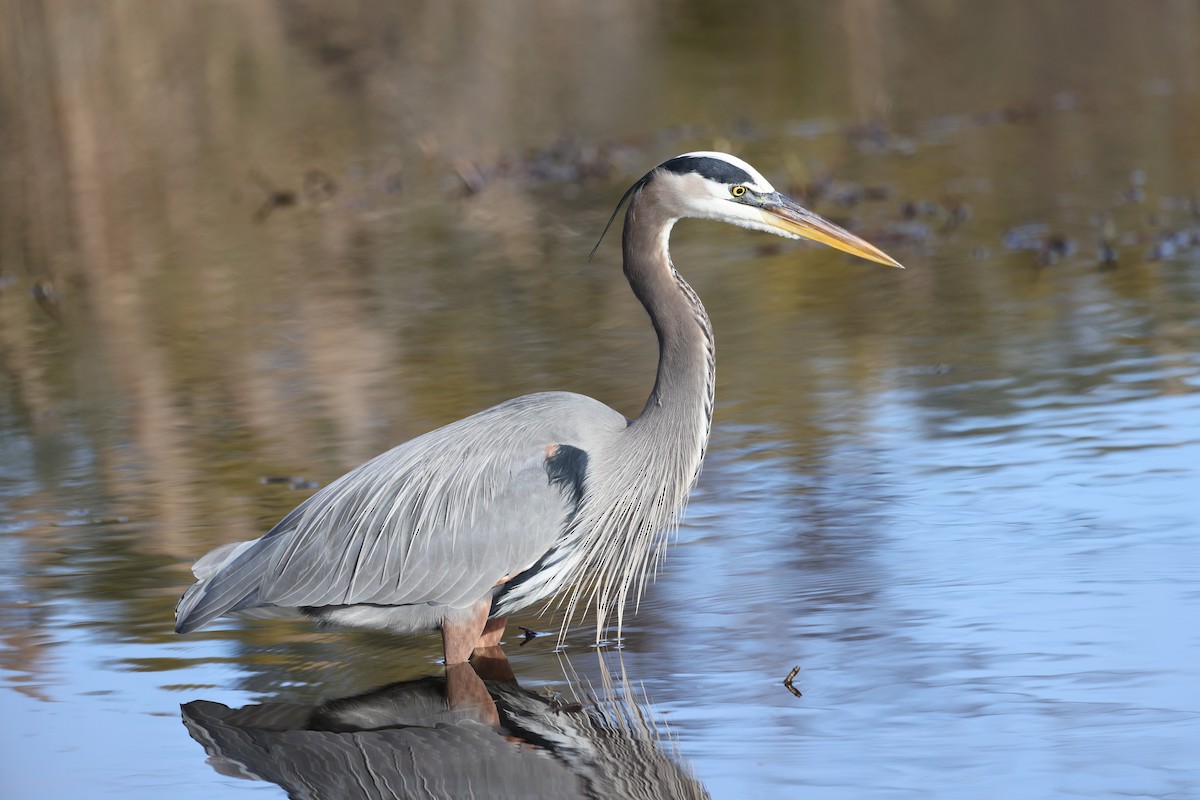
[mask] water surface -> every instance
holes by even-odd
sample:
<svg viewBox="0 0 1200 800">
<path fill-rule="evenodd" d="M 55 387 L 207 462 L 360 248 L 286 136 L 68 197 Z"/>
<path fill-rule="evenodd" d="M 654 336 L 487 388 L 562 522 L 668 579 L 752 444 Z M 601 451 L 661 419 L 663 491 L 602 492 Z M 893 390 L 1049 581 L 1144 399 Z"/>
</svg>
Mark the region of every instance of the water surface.
<svg viewBox="0 0 1200 800">
<path fill-rule="evenodd" d="M 905 273 L 710 223 L 683 222 L 672 240 L 675 262 L 707 303 L 718 339 L 717 406 L 711 451 L 675 546 L 619 645 L 596 654 L 586 625 L 572 631 L 564 663 L 546 636 L 521 644 L 515 624 L 554 631 L 555 615 L 514 620 L 507 649 L 522 691 L 495 700 L 543 737 L 556 724 L 555 775 L 602 797 L 622 765 L 660 791 L 728 797 L 1200 797 L 1200 193 L 1200 15 L 1192 3 L 930 3 L 597 4 L 365 3 L 348 12 L 300 4 L 8 3 L 0 31 L 0 123 L 0 642 L 0 772 L 7 797 L 285 796 L 279 771 L 250 778 L 207 754 L 182 723 L 181 704 L 213 713 L 259 704 L 288 715 L 399 683 L 406 698 L 440 675 L 437 641 L 315 631 L 301 621 L 226 622 L 187 638 L 172 634 L 172 609 L 195 557 L 220 543 L 256 536 L 319 485 L 397 442 L 517 394 L 552 388 L 584 392 L 635 415 L 653 379 L 654 335 L 620 275 L 616 237 L 585 258 L 620 193 L 652 164 L 689 149 L 731 149 L 757 165 L 777 186 L 878 243 L 908 266 Z M 781 684 L 794 665 L 799 698 Z"/>
</svg>

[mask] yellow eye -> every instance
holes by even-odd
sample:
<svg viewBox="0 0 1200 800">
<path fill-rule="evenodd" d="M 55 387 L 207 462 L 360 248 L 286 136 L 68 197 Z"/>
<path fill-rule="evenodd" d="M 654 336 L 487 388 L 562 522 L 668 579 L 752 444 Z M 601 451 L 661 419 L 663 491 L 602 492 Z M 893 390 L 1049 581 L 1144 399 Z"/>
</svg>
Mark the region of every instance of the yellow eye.
<svg viewBox="0 0 1200 800">
<path fill-rule="evenodd" d="M 745 194 L 747 190 L 745 186 L 737 185 L 730 188 L 731 194 L 735 197 L 741 197 Z"/>
</svg>

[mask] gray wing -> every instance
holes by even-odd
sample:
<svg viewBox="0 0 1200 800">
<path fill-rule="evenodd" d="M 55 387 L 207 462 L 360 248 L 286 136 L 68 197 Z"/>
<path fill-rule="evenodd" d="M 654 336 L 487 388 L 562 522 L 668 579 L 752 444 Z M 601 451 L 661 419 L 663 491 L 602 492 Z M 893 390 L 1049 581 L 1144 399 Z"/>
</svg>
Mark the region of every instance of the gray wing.
<svg viewBox="0 0 1200 800">
<path fill-rule="evenodd" d="M 189 632 L 225 613 L 263 606 L 297 607 L 365 604 L 396 605 L 427 603 L 463 608 L 479 599 L 498 582 L 531 567 L 553 544 L 579 497 L 578 486 L 567 486 L 555 472 L 553 445 L 569 445 L 585 453 L 625 428 L 623 416 L 591 398 L 567 393 L 546 393 L 518 398 L 411 440 L 356 468 L 306 500 L 260 539 L 219 548 L 195 563 L 196 581 L 177 607 L 177 632 Z"/>
</svg>

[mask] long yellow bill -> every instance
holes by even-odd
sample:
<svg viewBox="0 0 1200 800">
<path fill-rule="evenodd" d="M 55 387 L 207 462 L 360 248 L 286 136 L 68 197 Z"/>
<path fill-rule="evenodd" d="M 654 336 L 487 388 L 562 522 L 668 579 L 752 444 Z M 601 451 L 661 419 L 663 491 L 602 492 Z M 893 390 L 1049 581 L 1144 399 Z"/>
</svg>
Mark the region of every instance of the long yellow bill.
<svg viewBox="0 0 1200 800">
<path fill-rule="evenodd" d="M 837 225 L 810 211 L 783 195 L 777 193 L 759 207 L 764 213 L 764 220 L 770 225 L 790 234 L 814 241 L 877 263 L 903 269 L 901 264 L 873 245 Z"/>
</svg>

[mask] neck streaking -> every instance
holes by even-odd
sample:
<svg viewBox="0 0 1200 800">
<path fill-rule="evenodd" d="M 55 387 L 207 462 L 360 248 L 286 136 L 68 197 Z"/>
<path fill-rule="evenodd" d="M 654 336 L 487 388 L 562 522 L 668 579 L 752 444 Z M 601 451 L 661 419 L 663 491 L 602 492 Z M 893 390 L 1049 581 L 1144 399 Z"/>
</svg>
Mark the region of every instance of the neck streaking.
<svg viewBox="0 0 1200 800">
<path fill-rule="evenodd" d="M 697 476 L 707 443 L 712 419 L 715 381 L 715 344 L 710 320 L 697 294 L 675 269 L 668 251 L 669 236 L 676 219 L 669 217 L 644 213 L 636 196 L 627 215 L 623 241 L 625 273 L 635 294 L 647 310 L 658 338 L 659 358 L 655 384 L 640 415 L 631 426 L 631 434 L 645 437 L 674 453 L 681 467 L 685 462 L 691 466 L 689 489 Z"/>
<path fill-rule="evenodd" d="M 697 295 L 674 269 L 666 245 L 676 217 L 662 210 L 665 205 L 654 198 L 652 182 L 632 197 L 626 216 L 623 238 L 624 269 L 634 293 L 646 308 L 659 340 L 659 363 L 654 387 L 640 415 L 633 421 L 609 451 L 592 455 L 589 486 L 568 534 L 572 556 L 570 589 L 565 627 L 581 604 L 596 607 L 598 639 L 613 611 L 620 634 L 626 598 L 633 587 L 639 601 L 646 577 L 654 572 L 666 542 L 699 472 L 707 443 L 712 415 L 715 368 L 712 325 Z"/>
</svg>

